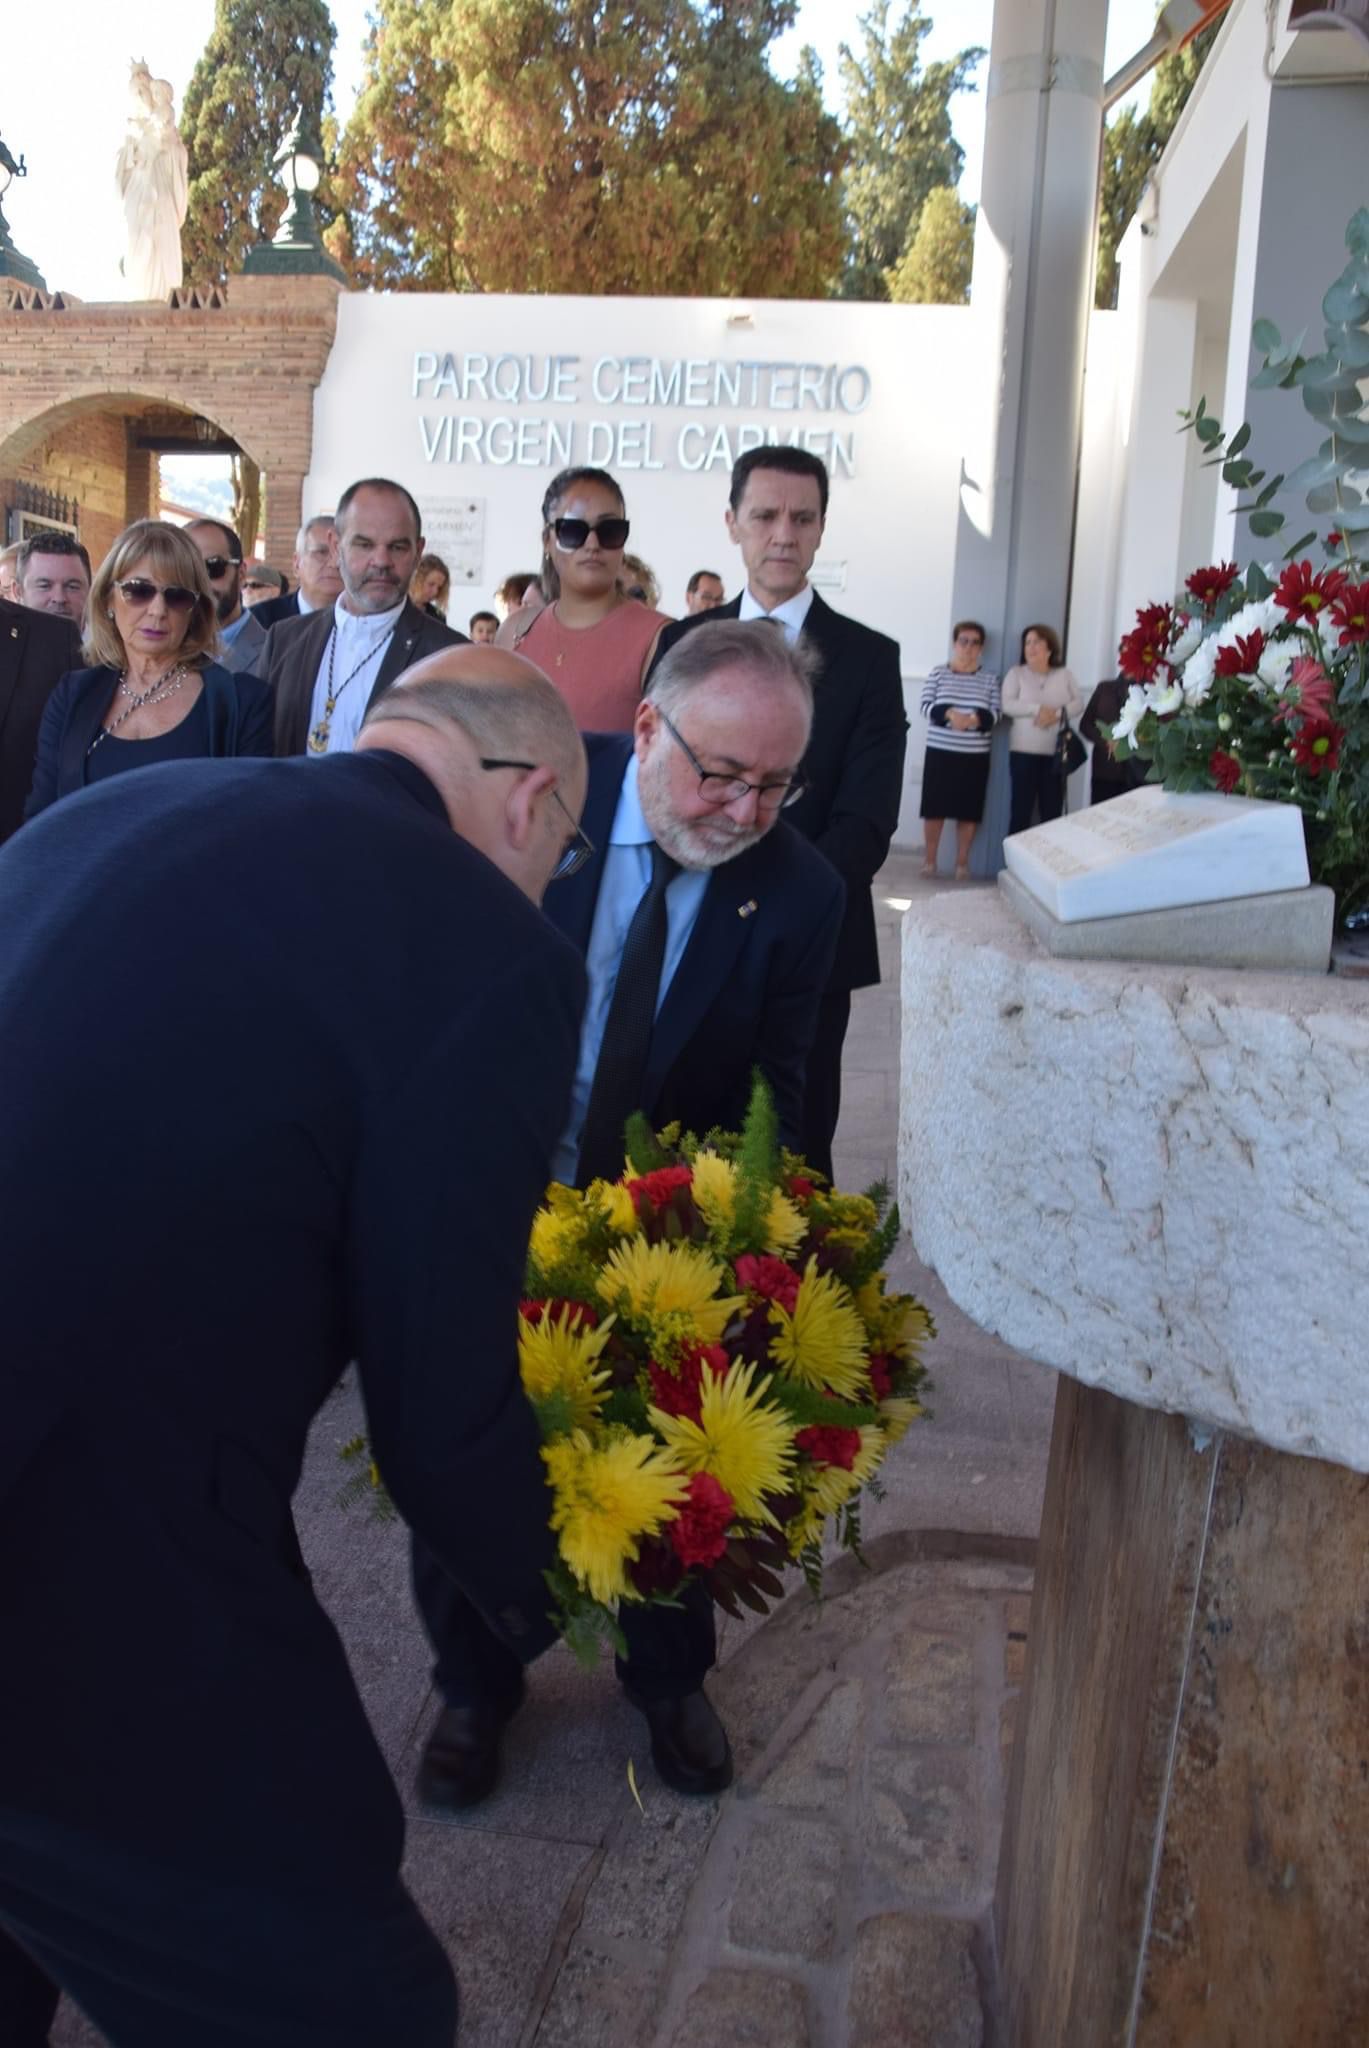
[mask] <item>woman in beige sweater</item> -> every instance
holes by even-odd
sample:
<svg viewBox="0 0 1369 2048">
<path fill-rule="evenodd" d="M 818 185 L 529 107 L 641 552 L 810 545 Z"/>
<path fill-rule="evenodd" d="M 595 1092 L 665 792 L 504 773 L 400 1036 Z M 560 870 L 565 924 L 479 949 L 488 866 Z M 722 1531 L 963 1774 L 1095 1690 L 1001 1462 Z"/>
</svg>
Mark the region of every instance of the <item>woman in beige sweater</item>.
<svg viewBox="0 0 1369 2048">
<path fill-rule="evenodd" d="M 1036 808 L 1043 823 L 1060 816 L 1065 788 L 1055 766 L 1055 752 L 1062 718 L 1079 719 L 1084 699 L 1074 676 L 1063 664 L 1058 634 L 1044 623 L 1027 626 L 1022 639 L 1022 662 L 1007 671 L 1002 684 L 1002 712 L 1011 722 L 1010 776 L 1011 780 L 1010 835 L 1029 828 Z"/>
</svg>

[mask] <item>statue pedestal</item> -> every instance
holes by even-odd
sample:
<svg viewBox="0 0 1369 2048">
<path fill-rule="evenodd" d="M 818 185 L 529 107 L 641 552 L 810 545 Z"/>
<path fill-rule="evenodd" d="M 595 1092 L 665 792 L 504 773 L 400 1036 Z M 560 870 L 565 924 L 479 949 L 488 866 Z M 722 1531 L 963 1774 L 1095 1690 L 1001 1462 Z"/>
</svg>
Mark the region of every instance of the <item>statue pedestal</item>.
<svg viewBox="0 0 1369 2048">
<path fill-rule="evenodd" d="M 1369 984 L 1341 979 L 1061 960 L 1046 956 L 994 896 L 956 891 L 905 919 L 900 1201 L 916 1245 L 969 1315 L 1062 1372 L 1030 1630 L 1023 1725 L 1015 1748 L 995 1910 L 1007 2039 L 1017 2048 L 1120 2044 L 1324 2048 L 1362 2038 L 1369 2001 L 1369 1348 Z"/>
</svg>

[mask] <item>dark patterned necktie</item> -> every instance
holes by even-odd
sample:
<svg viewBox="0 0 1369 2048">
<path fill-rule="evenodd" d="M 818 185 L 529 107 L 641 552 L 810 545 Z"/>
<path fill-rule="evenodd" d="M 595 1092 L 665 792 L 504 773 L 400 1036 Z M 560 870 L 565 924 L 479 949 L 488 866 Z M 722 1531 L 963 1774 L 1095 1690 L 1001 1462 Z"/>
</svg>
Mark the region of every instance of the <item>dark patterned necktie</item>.
<svg viewBox="0 0 1369 2048">
<path fill-rule="evenodd" d="M 634 1112 L 645 1107 L 642 1094 L 667 940 L 666 888 L 681 868 L 654 842 L 651 847 L 651 877 L 628 928 L 594 1075 L 580 1149 L 577 1179 L 582 1188 L 595 1178 L 616 1179 L 624 1165 L 624 1124 Z"/>
</svg>

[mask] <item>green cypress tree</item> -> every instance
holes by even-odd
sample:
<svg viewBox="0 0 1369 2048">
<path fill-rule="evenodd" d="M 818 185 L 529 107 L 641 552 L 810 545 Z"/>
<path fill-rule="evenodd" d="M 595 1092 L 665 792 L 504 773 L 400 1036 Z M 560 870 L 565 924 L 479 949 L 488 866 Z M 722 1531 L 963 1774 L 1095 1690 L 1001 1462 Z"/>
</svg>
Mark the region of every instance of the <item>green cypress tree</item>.
<svg viewBox="0 0 1369 2048">
<path fill-rule="evenodd" d="M 186 281 L 195 284 L 216 283 L 240 268 L 249 248 L 273 236 L 286 200 L 272 161 L 297 116 L 303 111 L 321 131 L 330 90 L 335 29 L 325 0 L 216 0 L 214 25 L 186 92 L 180 126 L 189 157 L 189 201 L 181 239 Z M 323 191 L 315 196 L 323 223 L 331 217 Z"/>
<path fill-rule="evenodd" d="M 968 301 L 973 258 L 974 208 L 962 202 L 954 188 L 936 187 L 924 203 L 915 231 L 899 264 L 889 272 L 887 280 L 890 299 L 898 303 L 964 304 Z"/>
<path fill-rule="evenodd" d="M 843 185 L 849 233 L 848 258 L 840 289 L 842 297 L 883 300 L 888 297 L 887 273 L 901 261 L 932 190 L 957 186 L 965 160 L 951 128 L 950 101 L 956 92 L 973 89 L 971 75 L 984 51 L 968 46 L 953 58 L 922 66 L 919 50 L 933 23 L 909 5 L 895 27 L 889 27 L 889 0 L 876 0 L 869 14 L 861 18 L 862 44 L 858 55 L 846 44 L 841 45 L 841 74 L 845 95 L 845 131 L 852 158 Z"/>
</svg>

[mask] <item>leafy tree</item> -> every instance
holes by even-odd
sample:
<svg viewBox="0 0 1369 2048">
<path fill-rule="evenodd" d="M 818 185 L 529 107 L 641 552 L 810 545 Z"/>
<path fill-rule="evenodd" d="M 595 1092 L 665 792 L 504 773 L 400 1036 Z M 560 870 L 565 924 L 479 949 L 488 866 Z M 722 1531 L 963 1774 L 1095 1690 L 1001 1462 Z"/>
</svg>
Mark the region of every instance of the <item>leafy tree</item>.
<svg viewBox="0 0 1369 2048">
<path fill-rule="evenodd" d="M 889 26 L 889 0 L 875 0 L 870 13 L 860 19 L 863 41 L 858 56 L 845 43 L 840 47 L 850 161 L 843 192 L 851 242 L 840 291 L 845 298 L 882 299 L 888 297 L 887 274 L 906 252 L 925 204 L 933 189 L 957 186 L 965 160 L 951 128 L 950 102 L 955 92 L 973 89 L 971 76 L 984 50 L 966 47 L 953 58 L 922 67 L 919 49 L 933 22 L 909 5 L 894 29 Z"/>
<path fill-rule="evenodd" d="M 378 0 L 368 49 L 366 85 L 343 141 L 338 191 L 347 214 L 328 242 L 360 281 L 393 288 L 549 292 L 815 295 L 825 291 L 841 264 L 842 238 L 838 181 L 845 154 L 836 122 L 825 112 L 811 74 L 784 86 L 766 65 L 768 45 L 795 19 L 791 0 L 454 0 Z"/>
<path fill-rule="evenodd" d="M 1208 27 L 1181 50 L 1162 60 L 1155 70 L 1147 109 L 1141 113 L 1126 107 L 1104 130 L 1095 293 L 1097 307 L 1115 307 L 1118 287 L 1118 246 L 1136 211 L 1146 179 L 1161 156 L 1221 24 Z"/>
<path fill-rule="evenodd" d="M 187 283 L 218 282 L 239 268 L 249 248 L 273 235 L 286 202 L 272 160 L 301 110 L 321 124 L 330 87 L 335 30 L 325 0 L 216 0 L 214 26 L 185 93 L 180 126 L 190 160 L 188 209 L 181 240 Z"/>
<path fill-rule="evenodd" d="M 923 205 L 915 231 L 899 264 L 887 274 L 888 298 L 899 303 L 963 304 L 968 301 L 973 260 L 974 208 L 962 202 L 953 187 L 935 187 Z"/>
</svg>

